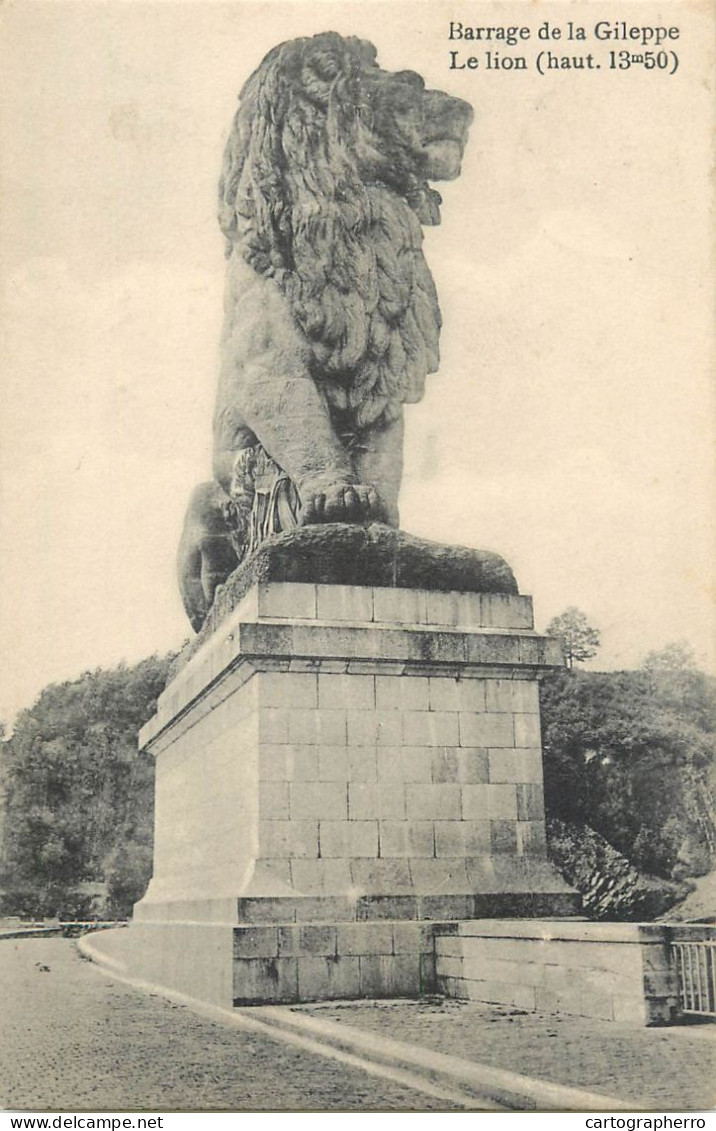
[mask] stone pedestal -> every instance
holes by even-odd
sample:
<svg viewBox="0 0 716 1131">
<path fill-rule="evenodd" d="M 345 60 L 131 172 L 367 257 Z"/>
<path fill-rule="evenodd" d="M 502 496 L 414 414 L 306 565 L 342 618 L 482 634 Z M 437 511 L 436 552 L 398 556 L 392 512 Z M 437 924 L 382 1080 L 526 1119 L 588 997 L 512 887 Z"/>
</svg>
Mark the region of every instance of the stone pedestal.
<svg viewBox="0 0 716 1131">
<path fill-rule="evenodd" d="M 259 581 L 188 662 L 159 700 L 157 714 L 142 731 L 141 743 L 157 757 L 154 875 L 130 931 L 133 964 L 145 977 L 224 1004 L 338 997 L 415 995 L 435 989 L 434 933 L 451 933 L 460 921 L 497 916 L 544 916 L 574 913 L 575 897 L 546 861 L 537 675 L 562 662 L 557 642 L 535 634 L 528 596 Z"/>
</svg>

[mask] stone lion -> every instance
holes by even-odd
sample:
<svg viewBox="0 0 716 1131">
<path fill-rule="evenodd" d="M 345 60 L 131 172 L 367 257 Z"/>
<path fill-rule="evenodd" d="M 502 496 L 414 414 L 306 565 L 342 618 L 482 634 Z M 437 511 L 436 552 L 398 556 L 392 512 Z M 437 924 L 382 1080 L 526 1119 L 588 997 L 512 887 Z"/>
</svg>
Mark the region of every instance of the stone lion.
<svg viewBox="0 0 716 1131">
<path fill-rule="evenodd" d="M 205 618 L 216 587 L 265 536 L 298 525 L 333 522 L 398 524 L 398 496 L 402 472 L 403 404 L 421 400 L 427 374 L 437 370 L 441 319 L 434 283 L 422 251 L 422 224 L 439 224 L 441 198 L 428 181 L 457 178 L 472 113 L 470 105 L 439 91 L 427 90 L 415 71 L 387 72 L 376 64 L 376 49 L 366 41 L 329 32 L 274 47 L 245 84 L 225 152 L 220 184 L 219 222 L 227 242 L 227 275 L 221 368 L 214 421 L 214 481 L 197 488 L 191 501 L 179 552 L 180 585 L 188 615 L 197 630 Z"/>
</svg>

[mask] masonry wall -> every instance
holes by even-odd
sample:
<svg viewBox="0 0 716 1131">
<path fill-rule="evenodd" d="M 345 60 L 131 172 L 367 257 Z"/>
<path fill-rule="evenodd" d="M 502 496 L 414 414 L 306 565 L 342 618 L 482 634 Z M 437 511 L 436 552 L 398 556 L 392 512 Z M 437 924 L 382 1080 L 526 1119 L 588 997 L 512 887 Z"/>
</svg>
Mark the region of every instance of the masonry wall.
<svg viewBox="0 0 716 1131">
<path fill-rule="evenodd" d="M 574 921 L 485 920 L 459 923 L 450 935 L 436 936 L 436 974 L 438 990 L 449 997 L 510 1006 L 530 1011 L 573 1015 L 642 1026 L 668 1022 L 676 1015 L 678 1004 L 676 977 L 670 954 L 667 928 L 657 924 L 605 924 Z"/>
</svg>

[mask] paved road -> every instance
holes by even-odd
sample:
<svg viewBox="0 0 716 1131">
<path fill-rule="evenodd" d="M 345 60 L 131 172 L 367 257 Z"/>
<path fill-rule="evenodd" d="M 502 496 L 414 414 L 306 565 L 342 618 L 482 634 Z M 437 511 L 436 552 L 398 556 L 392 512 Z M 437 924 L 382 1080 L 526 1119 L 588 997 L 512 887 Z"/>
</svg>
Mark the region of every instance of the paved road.
<svg viewBox="0 0 716 1131">
<path fill-rule="evenodd" d="M 701 1024 L 654 1028 L 628 1028 L 613 1022 L 540 1014 L 531 1014 L 508 1008 L 481 1006 L 461 1001 L 334 1003 L 302 1007 L 302 1011 L 425 1048 L 545 1080 L 645 1104 L 648 1110 L 681 1111 L 709 1110 L 716 1105 L 716 1025 Z"/>
<path fill-rule="evenodd" d="M 372 1111 L 460 1111 L 442 1101 L 316 1055 L 214 1023 L 160 997 L 140 993 L 102 973 L 80 957 L 73 942 L 58 937 L 0 941 L 0 1106 L 13 1110 L 73 1112 L 118 1111 L 235 1111 L 239 1112 Z"/>
</svg>

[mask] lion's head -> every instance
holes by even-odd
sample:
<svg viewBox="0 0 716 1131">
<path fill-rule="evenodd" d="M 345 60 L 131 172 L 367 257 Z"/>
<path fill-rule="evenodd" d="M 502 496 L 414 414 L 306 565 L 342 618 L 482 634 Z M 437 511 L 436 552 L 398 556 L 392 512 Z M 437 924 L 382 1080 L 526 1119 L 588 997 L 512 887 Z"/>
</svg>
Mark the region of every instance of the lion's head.
<svg viewBox="0 0 716 1131">
<path fill-rule="evenodd" d="M 330 32 L 285 43 L 273 49 L 245 84 L 226 149 L 220 185 L 220 223 L 231 253 L 238 253 L 260 274 L 272 278 L 289 299 L 295 320 L 309 342 L 315 360 L 314 377 L 347 428 L 359 429 L 396 416 L 401 403 L 421 399 L 426 374 L 437 369 L 440 314 L 432 278 L 421 250 L 421 224 L 439 224 L 441 198 L 428 181 L 457 177 L 473 109 L 467 103 L 438 91 L 426 91 L 421 77 L 412 71 L 389 73 L 377 66 L 375 48 L 367 41 Z"/>
</svg>

